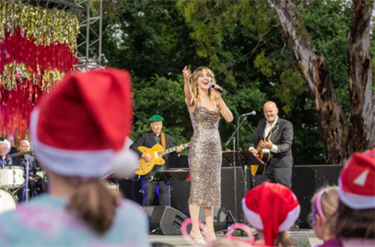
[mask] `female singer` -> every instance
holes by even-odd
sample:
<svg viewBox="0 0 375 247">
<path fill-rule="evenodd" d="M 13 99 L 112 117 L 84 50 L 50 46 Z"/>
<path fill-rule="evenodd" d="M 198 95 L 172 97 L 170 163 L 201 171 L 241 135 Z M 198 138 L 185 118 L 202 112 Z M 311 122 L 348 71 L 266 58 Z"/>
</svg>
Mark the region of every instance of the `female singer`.
<svg viewBox="0 0 375 247">
<path fill-rule="evenodd" d="M 221 171 L 222 157 L 221 142 L 218 127 L 221 114 L 228 123 L 234 119 L 232 114 L 221 97 L 221 93 L 215 89 L 222 89 L 216 83 L 213 71 L 206 67 L 199 67 L 193 73 L 185 67 L 183 70 L 185 99 L 190 115 L 194 132 L 191 141 L 188 159 L 191 177 L 191 186 L 189 202 L 189 210 L 192 221 L 192 228 L 190 235 L 197 244 L 203 244 L 205 243 L 199 229 L 198 222 L 199 211 L 200 207 L 204 208 L 206 227 L 212 240 L 216 239 L 213 224 L 213 207 L 220 207 L 221 203 Z M 214 88 L 211 88 L 212 83 Z"/>
</svg>

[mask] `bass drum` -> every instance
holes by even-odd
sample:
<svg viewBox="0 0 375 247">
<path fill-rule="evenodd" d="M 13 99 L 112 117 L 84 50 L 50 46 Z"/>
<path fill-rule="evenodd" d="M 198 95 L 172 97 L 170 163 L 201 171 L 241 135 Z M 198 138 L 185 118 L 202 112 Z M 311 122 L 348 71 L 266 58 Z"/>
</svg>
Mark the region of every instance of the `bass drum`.
<svg viewBox="0 0 375 247">
<path fill-rule="evenodd" d="M 8 211 L 15 210 L 16 208 L 16 200 L 12 193 L 9 192 L 9 191 L 2 189 L 0 189 L 0 214 L 4 213 Z"/>
</svg>

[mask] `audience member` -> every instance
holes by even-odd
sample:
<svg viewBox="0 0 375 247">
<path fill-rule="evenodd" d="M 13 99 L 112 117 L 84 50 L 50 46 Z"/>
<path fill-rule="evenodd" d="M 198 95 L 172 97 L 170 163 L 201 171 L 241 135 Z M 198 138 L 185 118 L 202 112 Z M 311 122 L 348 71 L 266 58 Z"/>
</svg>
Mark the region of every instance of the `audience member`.
<svg viewBox="0 0 375 247">
<path fill-rule="evenodd" d="M 132 174 L 136 170 L 137 156 L 129 150 L 126 138 L 130 131 L 132 123 L 132 99 L 130 75 L 125 71 L 113 69 L 108 69 L 104 71 L 91 71 L 67 76 L 63 81 L 59 82 L 51 92 L 42 98 L 39 104 L 32 112 L 30 124 L 30 135 L 39 164 L 46 170 L 50 180 L 50 195 L 45 194 L 20 206 L 14 211 L 2 214 L 0 218 L 0 238 L 2 247 L 15 246 L 139 246 L 146 247 L 150 245 L 145 234 L 148 230 L 147 215 L 137 204 L 129 200 L 122 200 L 105 186 L 102 178 L 113 171 L 122 172 L 123 176 Z"/>
<path fill-rule="evenodd" d="M 371 247 L 375 246 L 375 148 L 364 153 L 354 153 L 349 159 L 342 170 L 338 180 L 339 186 L 339 206 L 336 233 L 341 240 L 344 247 L 356 247 L 360 246 Z"/>
<path fill-rule="evenodd" d="M 242 202 L 242 206 L 245 216 L 250 224 L 252 226 L 258 230 L 259 237 L 258 244 L 264 244 L 267 246 L 279 246 L 288 247 L 292 246 L 291 240 L 287 231 L 294 223 L 298 217 L 300 212 L 300 206 L 293 192 L 287 187 L 283 185 L 275 183 L 264 182 L 262 185 L 256 187 L 248 192 Z"/>
<path fill-rule="evenodd" d="M 341 246 L 341 241 L 336 238 L 336 229 L 338 202 L 338 187 L 326 187 L 315 194 L 312 199 L 311 206 L 311 224 L 315 233 L 317 238 L 323 240 L 324 243 L 315 247 L 337 247 Z"/>
<path fill-rule="evenodd" d="M 5 137 L 5 139 L 9 141 L 11 146 L 10 149 L 11 150 L 7 153 L 9 154 L 13 154 L 18 152 L 17 148 L 14 146 L 15 142 L 15 140 L 14 136 L 10 133 L 8 133 Z"/>
</svg>

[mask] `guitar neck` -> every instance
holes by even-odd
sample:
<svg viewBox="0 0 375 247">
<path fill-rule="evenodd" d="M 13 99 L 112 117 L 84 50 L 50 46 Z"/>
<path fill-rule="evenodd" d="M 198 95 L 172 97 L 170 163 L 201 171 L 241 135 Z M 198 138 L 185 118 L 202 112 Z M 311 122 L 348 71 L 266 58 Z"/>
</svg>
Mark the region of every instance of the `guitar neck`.
<svg viewBox="0 0 375 247">
<path fill-rule="evenodd" d="M 266 136 L 265 140 L 269 139 L 270 135 L 271 137 L 272 131 L 269 131 L 268 135 Z"/>
<path fill-rule="evenodd" d="M 271 135 L 277 128 L 279 123 L 276 123 L 271 129 L 265 139 L 268 139 Z"/>
<path fill-rule="evenodd" d="M 158 152 L 158 155 L 162 155 L 170 153 L 176 151 L 179 146 L 175 146 L 177 147 L 171 147 L 173 148 L 166 149 L 160 152 Z M 184 148 L 188 146 L 189 146 L 190 143 L 187 143 L 183 145 Z"/>
</svg>

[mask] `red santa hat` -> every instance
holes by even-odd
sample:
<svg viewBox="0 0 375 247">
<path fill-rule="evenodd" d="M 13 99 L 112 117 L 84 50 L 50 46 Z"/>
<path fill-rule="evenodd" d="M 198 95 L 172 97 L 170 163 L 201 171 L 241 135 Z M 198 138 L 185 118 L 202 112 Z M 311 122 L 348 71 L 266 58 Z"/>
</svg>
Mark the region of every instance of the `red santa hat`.
<svg viewBox="0 0 375 247">
<path fill-rule="evenodd" d="M 338 182 L 339 186 L 339 197 L 342 202 L 350 208 L 358 210 L 375 208 L 375 148 L 364 153 L 354 153 L 348 160 L 341 172 L 339 178 Z"/>
<path fill-rule="evenodd" d="M 268 246 L 273 246 L 279 232 L 287 231 L 294 223 L 300 214 L 300 206 L 296 197 L 288 187 L 280 184 L 266 182 L 261 185 L 251 190 L 247 193 L 242 201 L 242 206 L 245 216 L 250 224 L 256 229 L 264 231 L 265 244 Z"/>
<path fill-rule="evenodd" d="M 130 143 L 126 143 L 127 135 L 129 135 L 132 123 L 132 110 L 131 79 L 128 71 L 113 69 L 107 69 L 99 71 L 91 71 L 67 76 L 47 95 L 41 100 L 39 105 L 32 111 L 30 126 L 30 134 L 34 150 L 40 162 L 54 172 L 67 176 L 100 177 L 114 171 L 118 171 L 121 175 L 130 174 L 136 170 L 137 156 L 127 149 Z"/>
</svg>

